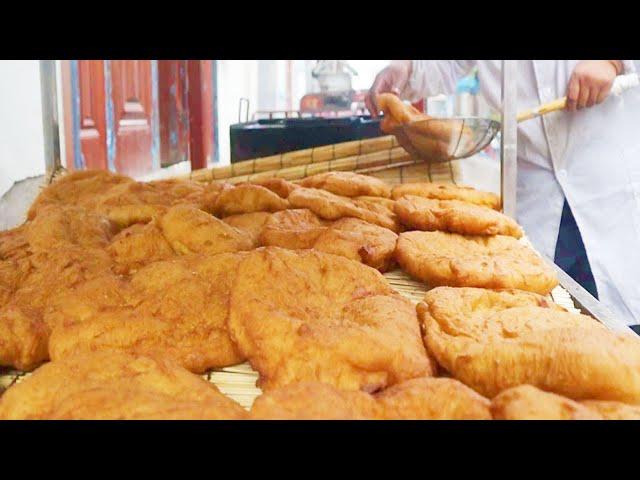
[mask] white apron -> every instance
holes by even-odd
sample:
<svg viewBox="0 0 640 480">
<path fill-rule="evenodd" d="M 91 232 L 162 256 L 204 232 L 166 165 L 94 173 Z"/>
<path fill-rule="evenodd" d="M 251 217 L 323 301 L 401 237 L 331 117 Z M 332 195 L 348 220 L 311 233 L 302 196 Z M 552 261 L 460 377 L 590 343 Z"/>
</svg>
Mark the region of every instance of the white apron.
<svg viewBox="0 0 640 480">
<path fill-rule="evenodd" d="M 557 112 L 522 123 L 518 128 L 518 219 L 532 242 L 540 252 L 553 260 L 564 200 L 568 201 L 582 237 L 601 301 L 629 325 L 640 323 L 640 287 L 637 278 L 640 273 L 640 88 L 635 88 L 618 96 L 610 96 L 600 105 L 574 112 Z M 457 80 L 468 73 L 472 66 L 477 65 L 482 94 L 493 108 L 500 109 L 501 83 L 501 61 L 443 61 L 413 61 L 413 73 L 409 83 L 402 93 L 402 97 L 414 101 L 441 93 L 453 94 Z M 578 61 L 543 60 L 519 62 L 518 91 L 518 111 L 565 96 L 570 75 Z"/>
</svg>

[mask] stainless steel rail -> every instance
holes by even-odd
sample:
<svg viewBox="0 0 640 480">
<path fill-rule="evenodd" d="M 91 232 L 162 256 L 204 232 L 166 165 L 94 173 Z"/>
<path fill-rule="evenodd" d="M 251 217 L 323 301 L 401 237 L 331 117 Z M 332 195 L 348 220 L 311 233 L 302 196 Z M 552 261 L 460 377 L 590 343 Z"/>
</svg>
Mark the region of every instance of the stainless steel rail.
<svg viewBox="0 0 640 480">
<path fill-rule="evenodd" d="M 502 93 L 501 146 L 501 194 L 503 211 L 506 215 L 516 218 L 517 162 L 517 76 L 518 65 L 516 60 L 502 60 Z"/>
<path fill-rule="evenodd" d="M 613 313 L 586 290 L 552 261 L 547 257 L 544 258 L 555 268 L 561 286 L 569 293 L 575 305 L 581 312 L 594 318 L 606 326 L 612 331 L 629 333 L 635 335 L 635 333 L 623 322 L 618 319 Z"/>
<path fill-rule="evenodd" d="M 42 106 L 42 115 L 44 142 L 45 168 L 47 180 L 52 177 L 61 165 L 59 129 L 58 118 L 57 103 L 56 65 L 54 60 L 40 60 L 40 67 L 41 98 Z"/>
</svg>

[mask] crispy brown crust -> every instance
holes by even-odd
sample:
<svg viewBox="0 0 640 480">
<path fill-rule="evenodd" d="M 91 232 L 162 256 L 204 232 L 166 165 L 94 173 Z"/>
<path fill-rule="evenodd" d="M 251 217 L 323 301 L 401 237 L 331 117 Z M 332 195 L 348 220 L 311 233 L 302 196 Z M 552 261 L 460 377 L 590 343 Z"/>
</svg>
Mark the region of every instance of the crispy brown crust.
<svg viewBox="0 0 640 480">
<path fill-rule="evenodd" d="M 229 216 L 224 218 L 223 221 L 231 226 L 247 235 L 251 242 L 254 248 L 261 246 L 260 236 L 264 227 L 273 214 L 268 212 L 255 212 L 251 213 L 241 214 Z"/>
<path fill-rule="evenodd" d="M 392 191 L 392 198 L 396 200 L 406 195 L 412 195 L 427 198 L 443 200 L 457 200 L 484 206 L 497 210 L 500 210 L 500 200 L 498 196 L 492 193 L 479 191 L 471 187 L 465 186 L 457 186 L 452 184 L 432 182 L 419 182 L 417 183 L 408 183 L 395 186 Z"/>
<path fill-rule="evenodd" d="M 406 379 L 429 375 L 433 372 L 431 363 L 424 350 L 413 305 L 394 291 L 380 274 L 373 269 L 344 258 L 311 250 L 290 251 L 272 246 L 251 251 L 240 264 L 231 297 L 229 324 L 232 336 L 241 351 L 260 374 L 259 385 L 266 390 L 301 381 L 321 381 L 343 389 L 373 391 Z"/>
<path fill-rule="evenodd" d="M 429 232 L 414 231 L 401 233 L 398 240 L 396 251 L 396 259 L 402 268 L 413 277 L 433 286 L 447 286 L 497 288 L 516 288 L 543 294 L 549 293 L 558 283 L 555 273 L 533 250 L 511 237 L 503 236 L 466 236 L 444 232 Z"/>
<path fill-rule="evenodd" d="M 322 189 L 338 195 L 349 197 L 365 196 L 380 197 L 390 197 L 391 193 L 391 188 L 387 183 L 377 178 L 352 172 L 332 171 L 314 175 L 307 177 L 299 182 L 302 187 Z"/>
<path fill-rule="evenodd" d="M 482 394 L 491 398 L 507 388 L 527 384 L 577 400 L 586 399 L 609 400 L 631 403 L 640 403 L 640 340 L 632 335 L 615 334 L 591 317 L 569 313 L 540 295 L 516 290 L 493 291 L 484 289 L 439 287 L 428 292 L 416 309 L 423 328 L 425 345 L 441 366 L 453 376 Z"/>
<path fill-rule="evenodd" d="M 580 403 L 586 407 L 596 412 L 607 420 L 640 420 L 640 406 L 627 404 L 621 402 L 609 401 L 586 400 Z"/>
<path fill-rule="evenodd" d="M 0 419 L 217 419 L 242 419 L 248 416 L 242 407 L 219 392 L 215 386 L 201 378 L 190 373 L 166 359 L 156 359 L 117 352 L 96 352 L 82 354 L 46 364 L 38 369 L 30 376 L 8 390 L 0 398 Z"/>
<path fill-rule="evenodd" d="M 121 277 L 110 274 L 85 283 L 60 295 L 51 302 L 45 316 L 46 323 L 54 328 L 49 341 L 49 352 L 53 360 L 60 360 L 81 351 L 112 350 L 166 357 L 193 372 L 201 372 L 214 368 L 237 364 L 244 360 L 231 340 L 227 328 L 229 297 L 237 267 L 244 253 L 226 253 L 217 255 L 189 255 L 150 264 L 128 277 Z"/>
<path fill-rule="evenodd" d="M 289 201 L 293 208 L 305 208 L 310 210 L 321 218 L 327 220 L 336 220 L 346 217 L 358 218 L 367 222 L 375 224 L 389 229 L 395 232 L 399 232 L 399 223 L 395 214 L 389 210 L 386 206 L 376 206 L 370 202 L 362 202 L 346 197 L 342 197 L 320 189 L 306 188 L 302 187 L 293 191 L 289 197 Z"/>
<path fill-rule="evenodd" d="M 511 218 L 490 208 L 456 200 L 438 200 L 409 195 L 402 197 L 395 202 L 395 212 L 402 223 L 409 229 L 427 231 L 443 231 L 468 235 L 504 235 L 520 238 L 524 235 L 521 227 Z"/>
<path fill-rule="evenodd" d="M 333 222 L 323 221 L 309 210 L 305 209 L 294 209 L 275 213 L 266 224 L 261 235 L 261 243 L 266 246 L 275 246 L 291 249 L 312 249 L 341 256 L 364 263 L 383 272 L 389 269 L 394 263 L 394 253 L 397 240 L 397 235 L 386 228 L 371 224 L 355 218 L 344 218 Z"/>
<path fill-rule="evenodd" d="M 261 212 L 274 212 L 289 208 L 289 204 L 287 200 L 282 198 L 272 191 L 262 186 L 250 184 L 244 184 L 242 185 L 225 187 L 217 197 L 215 204 L 214 211 L 217 216 L 222 217 L 244 213 Z"/>
<path fill-rule="evenodd" d="M 266 393 L 257 398 L 251 409 L 251 417 L 257 419 L 316 420 L 368 420 L 452 420 L 491 419 L 488 400 L 456 380 L 443 378 L 424 377 L 405 381 L 373 395 L 358 391 L 344 391 L 327 384 L 315 382 L 306 382 L 289 385 Z"/>
<path fill-rule="evenodd" d="M 491 401 L 491 412 L 495 420 L 600 420 L 604 418 L 595 411 L 568 398 L 541 390 L 529 385 L 523 385 L 503 391 Z"/>
<path fill-rule="evenodd" d="M 249 182 L 244 182 L 237 184 L 240 185 L 247 184 L 258 185 L 266 188 L 272 191 L 281 197 L 286 199 L 292 191 L 299 186 L 282 178 L 273 177 L 259 180 L 252 180 Z"/>
</svg>

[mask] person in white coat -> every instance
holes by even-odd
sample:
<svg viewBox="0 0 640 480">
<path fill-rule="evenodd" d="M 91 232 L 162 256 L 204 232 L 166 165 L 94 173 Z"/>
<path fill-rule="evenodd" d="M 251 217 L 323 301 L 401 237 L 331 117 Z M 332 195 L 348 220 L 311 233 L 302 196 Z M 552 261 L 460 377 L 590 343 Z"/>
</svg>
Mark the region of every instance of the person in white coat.
<svg viewBox="0 0 640 480">
<path fill-rule="evenodd" d="M 640 163 L 640 88 L 631 89 L 619 96 L 608 96 L 617 75 L 635 72 L 634 62 L 627 60 L 535 60 L 518 62 L 518 109 L 523 110 L 568 95 L 567 109 L 521 123 L 518 127 L 518 158 L 517 219 L 536 248 L 561 267 L 631 327 L 640 324 Z M 501 61 L 408 60 L 393 62 L 378 74 L 365 101 L 373 116 L 379 113 L 375 105 L 375 95 L 389 91 L 413 103 L 429 96 L 454 93 L 457 81 L 477 66 L 481 93 L 493 108 L 500 109 L 501 85 Z"/>
</svg>

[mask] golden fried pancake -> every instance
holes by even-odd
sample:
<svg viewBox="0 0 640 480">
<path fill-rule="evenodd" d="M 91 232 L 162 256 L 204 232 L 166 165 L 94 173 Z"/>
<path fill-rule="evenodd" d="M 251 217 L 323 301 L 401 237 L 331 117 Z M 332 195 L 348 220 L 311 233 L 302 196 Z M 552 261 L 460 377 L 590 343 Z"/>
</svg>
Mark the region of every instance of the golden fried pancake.
<svg viewBox="0 0 640 480">
<path fill-rule="evenodd" d="M 53 183 L 42 190 L 30 208 L 28 215 L 29 220 L 35 218 L 40 208 L 46 205 L 57 204 L 83 206 L 87 207 L 91 206 L 95 207 L 97 199 L 102 195 L 119 185 L 135 183 L 132 178 L 102 170 L 87 170 L 85 171 L 77 171 L 61 176 Z"/>
<path fill-rule="evenodd" d="M 50 204 L 79 206 L 104 215 L 121 229 L 135 223 L 145 223 L 162 214 L 171 206 L 182 204 L 189 205 L 212 213 L 216 198 L 225 184 L 214 183 L 206 184 L 183 180 L 163 180 L 148 182 L 137 182 L 130 178 L 104 171 L 82 171 L 65 175 L 43 190 L 30 209 L 29 218 L 33 219 L 43 206 Z"/>
<path fill-rule="evenodd" d="M 341 256 L 364 263 L 381 271 L 387 271 L 394 262 L 393 256 L 397 239 L 397 235 L 388 229 L 371 224 L 355 218 L 345 218 L 332 222 L 323 221 L 309 210 L 305 209 L 294 209 L 275 213 L 266 224 L 261 237 L 263 246 L 275 246 L 291 249 L 307 249 L 311 248 L 324 252 Z"/>
<path fill-rule="evenodd" d="M 530 385 L 521 385 L 502 392 L 491 401 L 491 411 L 494 419 L 499 420 L 601 420 L 602 416 L 595 411 L 568 398 L 541 390 Z"/>
<path fill-rule="evenodd" d="M 540 295 L 516 290 L 495 291 L 482 289 L 441 287 L 429 291 L 417 308 L 428 350 L 443 368 L 454 377 L 490 398 L 510 387 L 527 384 L 574 399 L 609 400 L 640 404 L 640 339 L 632 335 L 614 333 L 592 318 L 584 315 L 569 313 Z"/>
<path fill-rule="evenodd" d="M 380 197 L 390 197 L 391 191 L 391 187 L 386 183 L 378 178 L 359 174 L 353 172 L 335 171 L 331 171 L 310 176 L 303 179 L 299 183 L 302 187 L 315 188 L 325 190 L 335 194 L 347 197 L 365 196 Z"/>
<path fill-rule="evenodd" d="M 500 200 L 498 196 L 492 193 L 479 191 L 473 188 L 465 186 L 457 186 L 452 184 L 431 182 L 426 183 L 408 183 L 395 186 L 392 191 L 392 198 L 396 200 L 406 195 L 412 195 L 427 198 L 443 200 L 457 200 L 484 206 L 497 210 L 500 210 Z"/>
<path fill-rule="evenodd" d="M 252 213 L 241 214 L 229 216 L 224 218 L 223 221 L 246 235 L 250 240 L 254 248 L 261 246 L 260 236 L 265 225 L 273 214 L 266 212 L 254 212 Z"/>
<path fill-rule="evenodd" d="M 175 256 L 176 254 L 169 243 L 165 238 L 156 220 L 154 220 L 146 224 L 135 224 L 123 230 L 114 237 L 107 248 L 113 259 L 115 264 L 114 269 L 119 273 L 126 274 L 134 272 L 146 265 L 157 261 L 166 260 Z"/>
<path fill-rule="evenodd" d="M 0 260 L 16 260 L 27 257 L 32 253 L 27 237 L 28 224 L 24 224 L 15 228 L 4 231 L 0 231 Z"/>
<path fill-rule="evenodd" d="M 632 405 L 619 402 L 609 401 L 585 400 L 580 403 L 597 413 L 607 420 L 640 420 L 640 405 Z"/>
<path fill-rule="evenodd" d="M 48 359 L 47 346 L 50 328 L 43 319 L 43 313 L 49 302 L 66 289 L 81 284 L 90 279 L 110 271 L 112 262 L 108 254 L 102 249 L 90 249 L 68 244 L 51 250 L 37 252 L 13 265 L 14 283 L 10 290 L 5 290 L 4 306 L 0 308 L 0 365 L 9 365 L 22 370 L 30 370 Z"/>
<path fill-rule="evenodd" d="M 159 225 L 165 238 L 175 252 L 180 254 L 197 253 L 213 254 L 251 249 L 253 246 L 251 238 L 245 233 L 203 211 L 190 206 L 180 205 L 170 209 L 166 214 L 159 219 Z"/>
<path fill-rule="evenodd" d="M 341 256 L 361 262 L 382 272 L 389 270 L 394 264 L 394 254 L 398 237 L 395 233 L 388 229 L 354 218 L 343 218 L 332 223 L 318 238 L 312 248 L 323 252 Z"/>
<path fill-rule="evenodd" d="M 238 185 L 250 184 L 254 185 L 258 185 L 267 188 L 281 197 L 286 199 L 292 191 L 299 186 L 282 178 L 273 177 L 260 180 L 253 180 L 250 182 L 239 183 Z"/>
<path fill-rule="evenodd" d="M 225 396 L 212 384 L 165 359 L 156 359 L 117 352 L 96 352 L 82 354 L 46 364 L 20 383 L 9 388 L 0 398 L 0 419 L 69 419 L 98 420 L 117 419 L 122 420 L 145 419 L 239 419 L 246 418 L 247 414 L 241 406 Z"/>
<path fill-rule="evenodd" d="M 27 224 L 26 237 L 32 251 L 42 251 L 72 244 L 83 247 L 96 248 L 105 248 L 110 241 L 115 229 L 111 222 L 105 217 L 89 211 L 81 207 L 62 205 L 48 205 L 40 208 L 38 216 Z"/>
<path fill-rule="evenodd" d="M 456 380 L 444 378 L 423 377 L 405 381 L 373 395 L 359 391 L 345 391 L 326 384 L 315 382 L 306 382 L 289 385 L 266 393 L 257 398 L 251 409 L 251 417 L 257 419 L 318 420 L 352 420 L 359 419 L 382 420 L 393 420 L 416 419 L 420 420 L 491 419 L 488 400 Z"/>
<path fill-rule="evenodd" d="M 327 229 L 331 222 L 325 221 L 320 218 L 308 209 L 291 209 L 274 213 L 266 223 L 261 234 L 260 241 L 263 246 L 276 246 L 291 249 L 307 249 L 312 248 L 317 240 Z"/>
<path fill-rule="evenodd" d="M 397 95 L 390 93 L 383 93 L 376 96 L 376 102 L 377 106 L 384 114 L 381 126 L 382 131 L 386 133 L 394 133 L 394 130 L 401 125 L 405 125 L 415 121 L 432 119 L 432 117 L 424 114 L 411 105 L 404 103 Z"/>
<path fill-rule="evenodd" d="M 258 185 L 246 184 L 233 187 L 228 187 L 222 190 L 216 200 L 214 211 L 218 217 L 223 217 L 237 214 L 257 212 L 274 212 L 286 209 L 290 206 L 287 200 L 282 198 L 267 188 Z"/>
<path fill-rule="evenodd" d="M 368 419 L 367 415 L 374 405 L 372 397 L 368 393 L 357 391 L 344 391 L 327 384 L 318 382 L 302 382 L 285 386 L 262 394 L 253 403 L 250 414 L 252 419 L 263 420 L 363 420 Z"/>
<path fill-rule="evenodd" d="M 352 197 L 358 204 L 366 206 L 371 207 L 371 206 L 376 210 L 383 208 L 391 215 L 395 215 L 395 200 L 388 198 L 383 197 L 363 196 Z"/>
<path fill-rule="evenodd" d="M 555 271 L 532 249 L 512 237 L 504 236 L 466 236 L 444 232 L 431 232 L 411 231 L 400 234 L 396 250 L 396 259 L 402 268 L 413 277 L 426 283 L 431 286 L 464 286 L 490 288 L 515 288 L 543 294 L 549 293 L 558 283 Z"/>
<path fill-rule="evenodd" d="M 106 276 L 95 281 L 85 283 L 58 297 L 48 309 L 45 319 L 54 328 L 49 343 L 49 352 L 53 360 L 58 360 L 80 351 L 116 350 L 169 358 L 191 371 L 200 372 L 213 368 L 237 364 L 243 360 L 229 336 L 227 325 L 230 290 L 242 253 L 226 253 L 217 255 L 189 255 L 148 265 L 129 277 Z"/>
<path fill-rule="evenodd" d="M 490 208 L 456 200 L 444 200 L 430 199 L 411 195 L 407 195 L 402 197 L 395 202 L 395 212 L 401 222 L 410 229 L 426 231 L 443 231 L 467 235 L 503 235 L 521 238 L 523 234 L 521 227 L 511 218 Z"/>
<path fill-rule="evenodd" d="M 432 374 L 433 369 L 422 343 L 413 305 L 394 291 L 380 273 L 371 268 L 344 258 L 311 250 L 292 251 L 274 247 L 265 247 L 249 252 L 240 263 L 231 295 L 229 323 L 231 334 L 241 352 L 260 374 L 259 385 L 266 390 L 301 381 L 319 381 L 331 384 L 341 389 L 375 391 L 403 380 Z"/>
<path fill-rule="evenodd" d="M 293 208 L 305 208 L 310 210 L 321 218 L 327 220 L 336 220 L 346 217 L 358 218 L 367 222 L 375 224 L 389 229 L 395 232 L 399 231 L 399 226 L 396 216 L 384 207 L 374 207 L 370 203 L 362 202 L 345 197 L 342 197 L 320 189 L 306 188 L 302 187 L 293 191 L 290 195 L 288 200 Z"/>
</svg>

